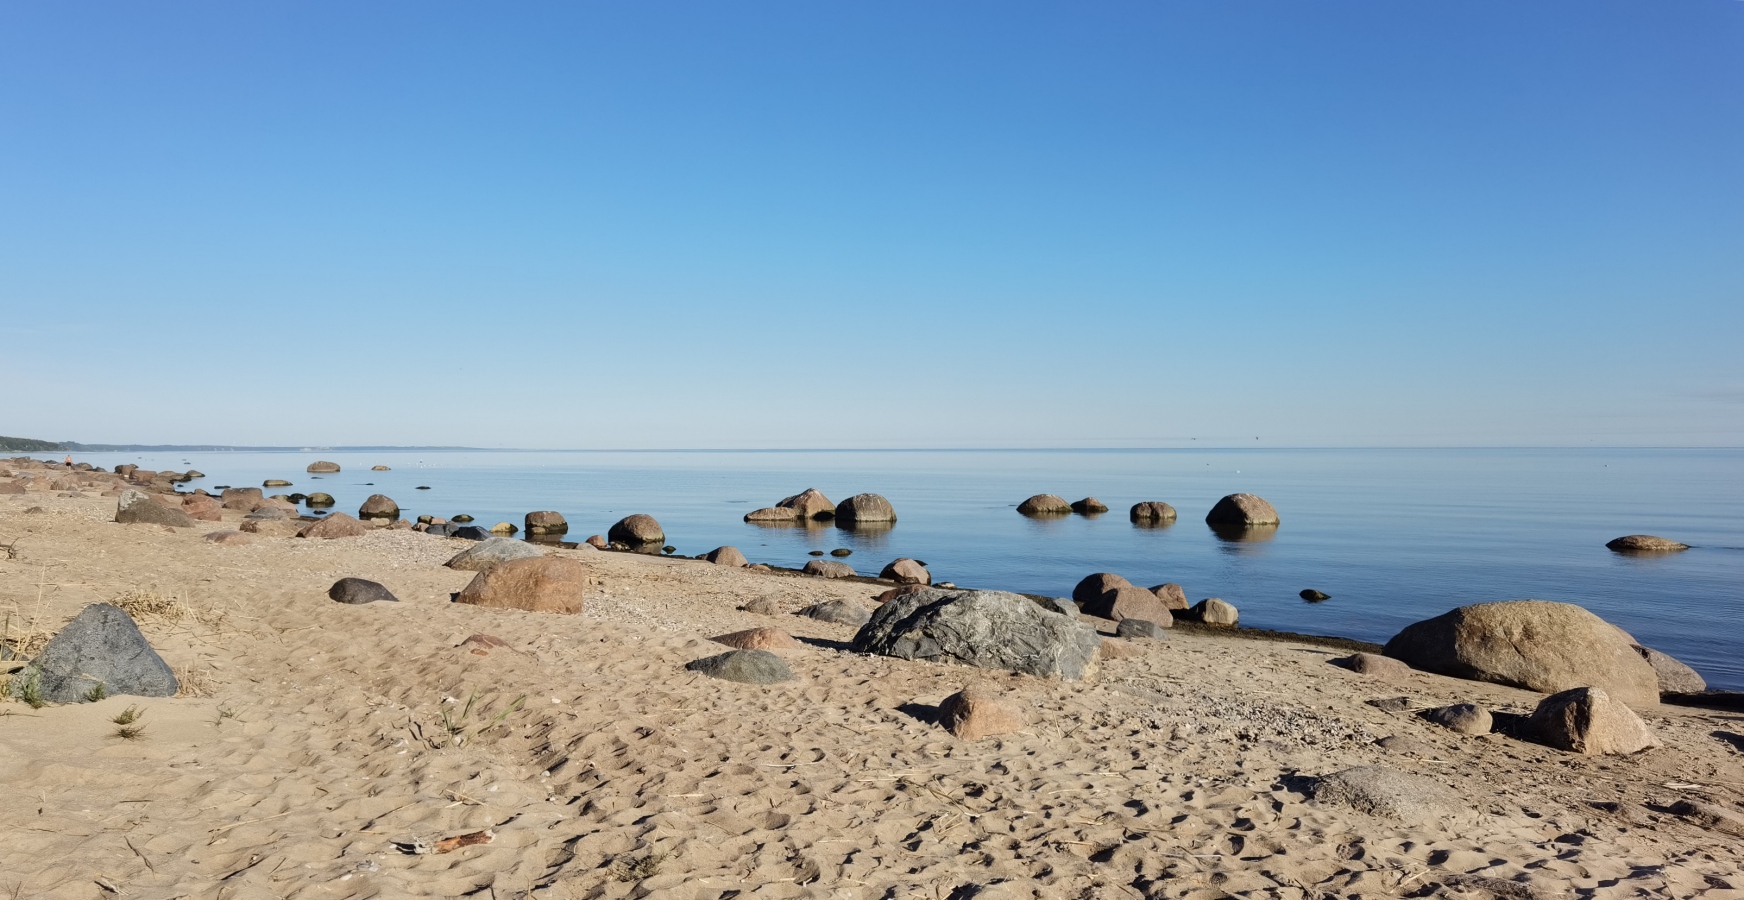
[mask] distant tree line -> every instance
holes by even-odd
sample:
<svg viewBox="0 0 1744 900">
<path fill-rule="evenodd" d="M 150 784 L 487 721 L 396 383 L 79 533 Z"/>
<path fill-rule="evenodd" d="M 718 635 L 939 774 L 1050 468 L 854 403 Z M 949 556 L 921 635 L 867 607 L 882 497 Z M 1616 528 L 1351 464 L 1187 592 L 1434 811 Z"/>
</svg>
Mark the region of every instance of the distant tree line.
<svg viewBox="0 0 1744 900">
<path fill-rule="evenodd" d="M 64 442 L 56 442 L 16 437 L 0 436 L 0 451 L 42 452 L 47 451 L 60 451 L 68 449 L 68 445 Z"/>
</svg>

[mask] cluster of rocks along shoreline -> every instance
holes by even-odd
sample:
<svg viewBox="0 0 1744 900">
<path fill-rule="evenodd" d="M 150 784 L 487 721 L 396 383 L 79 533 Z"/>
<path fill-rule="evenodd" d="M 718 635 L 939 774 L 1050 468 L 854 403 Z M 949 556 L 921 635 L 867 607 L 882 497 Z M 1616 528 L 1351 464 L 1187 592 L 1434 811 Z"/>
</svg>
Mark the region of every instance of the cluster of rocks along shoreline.
<svg viewBox="0 0 1744 900">
<path fill-rule="evenodd" d="M 910 734 L 914 770 L 923 758 L 927 729 L 937 729 L 965 746 L 1016 746 L 1045 731 L 1056 744 L 1074 732 L 1049 730 L 1055 717 L 1074 716 L 1076 727 L 1110 728 L 1101 741 L 1158 731 L 1175 754 L 1199 753 L 1225 767 L 1233 750 L 1178 739 L 1187 722 L 1236 722 L 1235 740 L 1266 774 L 1277 808 L 1300 809 L 1295 826 L 1243 805 L 1244 818 L 1281 848 L 1306 819 L 1331 817 L 1310 829 L 1317 836 L 1303 847 L 1329 846 L 1322 829 L 1369 818 L 1417 830 L 1415 841 L 1444 847 L 1413 863 L 1415 885 L 1442 891 L 1475 890 L 1513 899 L 1505 883 L 1539 890 L 1626 883 L 1600 853 L 1572 868 L 1553 864 L 1579 855 L 1537 854 L 1533 841 L 1491 830 L 1501 861 L 1449 864 L 1474 851 L 1461 843 L 1473 823 L 1507 821 L 1508 834 L 1536 833 L 1531 809 L 1502 814 L 1464 795 L 1434 767 L 1412 761 L 1454 755 L 1481 770 L 1482 778 L 1514 785 L 1506 760 L 1607 759 L 1606 765 L 1655 773 L 1630 779 L 1605 809 L 1629 823 L 1587 826 L 1583 840 L 1634 849 L 1659 845 L 1630 838 L 1631 830 L 1729 840 L 1744 834 L 1744 795 L 1725 787 L 1744 739 L 1661 703 L 1707 700 L 1732 703 L 1735 695 L 1707 691 L 1698 673 L 1575 604 L 1523 599 L 1466 605 L 1401 629 L 1385 646 L 1353 645 L 1347 653 L 1288 636 L 1242 629 L 1238 610 L 1219 597 L 1191 601 L 1178 583 L 1142 587 L 1111 571 L 1086 575 L 1068 597 L 1037 597 L 937 582 L 923 560 L 898 558 L 863 576 L 845 558 L 813 559 L 798 571 L 751 565 L 737 549 L 726 545 L 694 557 L 677 557 L 660 523 L 648 515 L 624 516 L 603 534 L 568 542 L 569 523 L 554 510 L 528 512 L 520 529 L 404 515 L 397 501 L 374 494 L 357 512 L 303 517 L 290 495 L 268 496 L 261 489 L 177 490 L 200 473 L 104 472 L 22 458 L 0 463 L 0 525 L 36 535 L 26 550 L 57 554 L 25 563 L 91 569 L 69 586 L 113 583 L 110 558 L 162 560 L 159 577 L 246 584 L 236 616 L 270 623 L 232 638 L 249 644 L 234 656 L 218 652 L 232 699 L 246 698 L 250 682 L 270 690 L 250 668 L 269 658 L 285 671 L 272 677 L 301 685 L 336 665 L 380 683 L 380 698 L 333 709 L 386 709 L 423 703 L 404 692 L 428 690 L 416 667 L 366 676 L 367 648 L 405 660 L 444 658 L 444 679 L 495 671 L 503 681 L 545 672 L 559 684 L 593 684 L 574 666 L 599 652 L 612 673 L 599 696 L 550 699 L 556 709 L 588 707 L 591 725 L 560 741 L 554 731 L 569 727 L 551 711 L 532 716 L 521 701 L 497 703 L 488 714 L 498 718 L 470 721 L 475 698 L 445 697 L 440 718 L 412 712 L 412 723 L 340 738 L 359 758 L 390 761 L 420 741 L 419 760 L 432 752 L 454 752 L 498 722 L 509 722 L 502 738 L 544 775 L 516 777 L 515 783 L 552 779 L 608 727 L 614 696 L 645 695 L 660 684 L 689 697 L 678 706 L 709 721 L 687 731 L 680 718 L 659 726 L 687 736 L 637 763 L 644 772 L 667 756 L 672 772 L 687 771 L 685 741 L 708 745 L 729 720 L 706 714 L 709 704 L 755 712 L 767 708 L 765 698 L 809 685 L 810 703 L 824 702 L 834 726 L 858 736 L 790 763 L 767 764 L 791 773 L 868 747 L 862 732 Z M 126 698 L 176 698 L 186 704 L 191 685 L 211 676 L 171 662 L 194 626 L 167 630 L 156 617 L 176 605 L 156 592 L 136 588 L 114 599 L 75 605 L 78 589 L 54 603 L 64 624 L 46 629 L 39 610 L 26 633 L 15 634 L 10 619 L 0 644 L 6 662 L 4 696 L 53 716 Z M 1390 881 L 1364 882 L 1374 870 L 1359 854 L 1330 857 L 1326 871 L 1289 862 L 1287 878 L 1242 866 L 1233 845 L 1200 843 L 1202 834 L 1170 823 L 1169 815 L 1199 816 L 1197 794 L 1185 790 L 1166 803 L 1137 784 L 1127 813 L 1097 812 L 1067 838 L 1038 824 L 1035 834 L 1053 834 L 1051 847 L 1093 836 L 1107 814 L 1142 817 L 1114 830 L 1127 836 L 1095 851 L 1052 858 L 1046 871 L 1017 863 L 1042 851 L 1026 842 L 1004 843 L 989 856 L 1003 874 L 959 877 L 968 893 L 1069 872 L 1092 879 L 1095 867 L 1117 862 L 1133 883 L 1167 883 L 1146 859 L 1223 846 L 1208 856 L 1225 884 L 1337 884 L 1341 894 L 1396 893 L 1408 884 L 1403 872 Z M 652 859 L 656 844 L 610 843 L 632 821 L 618 816 L 627 806 L 584 799 L 601 782 L 598 768 L 612 753 L 639 753 L 623 740 L 642 731 L 623 731 L 588 756 L 596 779 L 564 787 L 581 831 L 558 830 L 591 847 L 589 834 L 617 848 L 575 864 L 577 883 L 648 881 L 648 890 L 663 882 L 623 859 Z M 771 506 L 765 521 L 851 519 L 885 527 L 897 519 L 888 499 L 863 493 L 835 506 L 814 489 Z M 1286 748 L 1303 729 L 1340 733 L 1335 720 L 1378 722 L 1394 732 L 1369 742 L 1327 737 L 1341 763 L 1318 762 Z M 1277 511 L 1263 499 L 1247 494 L 1225 496 L 1206 516 L 1212 528 L 1278 527 Z M 645 651 L 618 647 L 634 635 L 651 596 L 682 612 Z M 892 696 L 856 714 L 854 702 L 837 694 L 850 683 L 888 682 L 907 694 L 906 708 Z M 1730 884 L 1720 871 L 1739 857 L 1710 847 L 1708 864 L 1680 858 L 1659 864 Z M 857 824 L 830 827 L 885 853 L 916 853 L 915 839 L 889 843 Z M 713 866 L 702 847 L 680 840 L 659 854 L 687 858 L 691 875 Z M 969 814 L 976 847 L 1017 810 Z M 1134 505 L 1133 520 L 1174 518 L 1173 507 L 1156 500 Z M 1631 536 L 1617 552 L 1678 552 L 1682 547 Z M 1157 855 L 1124 860 L 1116 848 L 1132 841 L 1159 841 Z M 734 776 L 752 793 L 778 791 L 752 766 Z M 1052 792 L 1092 791 L 1051 775 L 1025 775 Z M 1201 716 L 1175 706 L 1168 693 L 1185 689 L 1199 698 Z M 372 615 L 366 631 L 325 633 L 327 625 Z M 175 615 L 212 629 L 223 617 L 195 611 Z M 694 795 L 707 779 L 677 781 L 668 795 Z M 97 496 L 114 498 L 107 523 L 92 518 Z M 1310 716 L 1311 698 L 1332 698 L 1325 722 Z M 833 852 L 830 871 L 870 876 Z M 1557 828 L 1579 809 L 1573 799 L 1557 801 Z M 760 728 L 809 728 L 755 713 Z M 1307 679 L 1285 694 L 1270 671 Z M 661 715 L 660 702 L 638 701 L 631 716 Z M 1066 505 L 1067 514 L 1096 514 L 1094 498 Z M 943 677 L 952 689 L 927 693 L 913 686 Z M 22 566 L 0 584 L 20 597 Z M 1097 705 L 1138 703 L 1110 720 Z M 1133 744 L 1127 760 L 1149 756 L 1158 745 Z M 272 643 L 314 628 L 281 654 Z M 667 817 L 663 826 L 688 835 L 688 819 Z M 1276 642 L 1227 643 L 1226 636 L 1262 636 Z M 859 789 L 851 779 L 830 789 L 850 798 Z M 447 644 L 419 623 L 440 621 Z M 781 813 L 788 827 L 814 811 Z M 514 878 L 527 891 L 539 880 L 532 873 Z M 473 801 L 482 786 L 450 790 Z M 647 804 L 658 785 L 633 788 Z M 174 707 L 152 707 L 150 715 L 175 716 Z M 20 505 L 40 497 L 54 510 Z M 223 525 L 186 544 L 184 535 Z M 953 787 L 958 805 L 975 795 Z M 1223 673 L 1201 684 L 1193 673 Z M 896 804 L 896 795 L 880 793 L 880 804 Z M 1050 499 L 1027 506 L 1057 510 Z M 999 766 L 1017 765 L 1014 757 L 999 757 Z M 527 832 L 527 846 L 547 846 Z"/>
</svg>

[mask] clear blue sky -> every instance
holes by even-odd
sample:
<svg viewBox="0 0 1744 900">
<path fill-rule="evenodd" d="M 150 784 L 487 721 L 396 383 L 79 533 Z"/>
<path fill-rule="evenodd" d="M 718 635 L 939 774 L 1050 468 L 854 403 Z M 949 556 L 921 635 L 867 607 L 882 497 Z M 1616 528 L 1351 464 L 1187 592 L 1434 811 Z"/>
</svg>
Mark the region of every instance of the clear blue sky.
<svg viewBox="0 0 1744 900">
<path fill-rule="evenodd" d="M 614 447 L 1049 446 L 1295 445 L 1744 445 L 1744 3 L 1737 0 L 1014 3 L 60 3 L 0 1 L 0 433 L 83 441 Z"/>
</svg>

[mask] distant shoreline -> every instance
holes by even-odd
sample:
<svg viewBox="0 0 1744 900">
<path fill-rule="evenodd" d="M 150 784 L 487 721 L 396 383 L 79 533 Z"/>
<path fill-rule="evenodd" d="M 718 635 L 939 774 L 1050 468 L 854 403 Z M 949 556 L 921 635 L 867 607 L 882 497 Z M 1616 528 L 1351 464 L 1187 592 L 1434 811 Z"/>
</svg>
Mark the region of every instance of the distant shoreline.
<svg viewBox="0 0 1744 900">
<path fill-rule="evenodd" d="M 1707 446 L 1610 445 L 1596 446 L 1519 445 L 1515 446 L 1245 446 L 1232 444 L 1138 447 L 863 447 L 834 448 L 806 447 L 788 448 L 754 447 L 678 448 L 552 448 L 390 445 L 292 446 L 96 444 L 37 441 L 0 437 L 0 453 L 233 452 L 294 453 L 474 452 L 479 453 L 655 453 L 678 454 L 723 453 L 1034 453 L 1043 452 L 1100 453 L 1104 454 L 1195 451 L 1330 452 L 1369 451 L 1423 452 L 1428 451 L 1689 451 L 1744 450 L 1744 446 L 1719 445 Z"/>
</svg>

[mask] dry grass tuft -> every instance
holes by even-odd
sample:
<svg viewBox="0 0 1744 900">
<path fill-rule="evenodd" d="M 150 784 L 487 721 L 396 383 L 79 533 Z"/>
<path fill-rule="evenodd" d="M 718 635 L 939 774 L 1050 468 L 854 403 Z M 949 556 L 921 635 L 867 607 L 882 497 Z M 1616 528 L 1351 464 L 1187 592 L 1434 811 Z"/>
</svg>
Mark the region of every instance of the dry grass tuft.
<svg viewBox="0 0 1744 900">
<path fill-rule="evenodd" d="M 642 880 L 657 875 L 667 854 L 651 851 L 639 857 L 620 856 L 613 861 L 609 868 L 612 876 L 617 882 L 626 883 Z"/>
<path fill-rule="evenodd" d="M 166 591 L 153 587 L 132 587 L 110 602 L 140 622 L 159 622 L 174 624 L 188 621 L 205 627 L 213 631 L 221 631 L 228 616 L 227 611 L 191 603 L 181 591 Z"/>
<path fill-rule="evenodd" d="M 173 594 L 167 595 L 148 589 L 130 589 L 111 602 L 137 620 L 154 619 L 172 623 L 196 617 L 195 610 L 181 597 Z"/>
<path fill-rule="evenodd" d="M 199 667 L 193 662 L 173 670 L 178 682 L 179 688 L 176 697 L 205 697 L 210 695 L 212 686 L 207 675 L 207 670 Z"/>
</svg>

